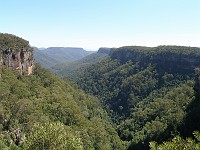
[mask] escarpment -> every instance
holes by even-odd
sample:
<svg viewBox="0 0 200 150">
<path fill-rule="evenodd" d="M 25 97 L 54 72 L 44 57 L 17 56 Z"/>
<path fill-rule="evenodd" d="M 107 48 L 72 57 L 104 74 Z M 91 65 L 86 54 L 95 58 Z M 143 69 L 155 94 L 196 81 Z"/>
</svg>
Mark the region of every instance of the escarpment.
<svg viewBox="0 0 200 150">
<path fill-rule="evenodd" d="M 194 47 L 174 46 L 166 46 L 150 47 L 130 46 L 126 46 L 128 47 L 123 47 L 116 49 L 112 49 L 110 53 L 111 58 L 120 60 L 121 62 L 125 62 L 129 60 L 136 62 L 144 66 L 150 63 L 155 65 L 156 68 L 158 72 L 180 73 L 185 74 L 192 73 L 193 75 L 195 68 L 199 68 L 200 66 L 200 48 Z"/>
<path fill-rule="evenodd" d="M 111 50 L 111 48 L 106 48 L 103 47 L 99 48 L 99 49 L 97 53 L 104 54 L 110 54 Z"/>
<path fill-rule="evenodd" d="M 25 74 L 29 75 L 32 74 L 33 70 L 34 63 L 33 58 L 33 50 L 30 46 L 28 41 L 23 40 L 23 39 L 18 37 L 14 35 L 8 34 L 2 34 L 1 32 L 0 37 L 0 64 L 1 66 L 5 66 L 12 69 L 18 71 L 20 75 Z"/>
</svg>

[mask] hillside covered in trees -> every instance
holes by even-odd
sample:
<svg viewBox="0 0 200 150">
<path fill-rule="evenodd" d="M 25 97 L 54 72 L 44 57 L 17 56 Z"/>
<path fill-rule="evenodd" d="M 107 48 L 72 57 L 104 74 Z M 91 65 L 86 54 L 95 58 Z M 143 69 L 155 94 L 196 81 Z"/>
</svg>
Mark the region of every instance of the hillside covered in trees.
<svg viewBox="0 0 200 150">
<path fill-rule="evenodd" d="M 0 147 L 17 147 L 24 149 L 103 149 L 123 149 L 123 145 L 111 123 L 110 122 L 106 112 L 102 109 L 99 100 L 86 94 L 53 75 L 49 72 L 37 66 L 35 69 L 34 74 L 29 76 L 19 76 L 9 69 L 3 68 L 2 71 L 0 81 L 0 121 L 1 130 L 0 128 L 1 136 Z"/>
<path fill-rule="evenodd" d="M 125 149 L 126 145 L 119 137 L 112 124 L 105 110 L 103 110 L 100 101 L 94 97 L 86 94 L 81 90 L 76 87 L 57 77 L 50 72 L 42 68 L 38 65 L 35 65 L 33 73 L 29 75 L 26 74 L 22 75 L 13 68 L 9 68 L 2 63 L 0 63 L 0 138 L 0 149 L 27 149 L 31 150 L 40 149 L 57 149 L 61 150 L 72 149 Z M 6 44 L 1 47 L 1 49 L 10 48 L 17 45 L 20 47 L 15 51 L 20 51 L 23 43 L 27 44 L 27 42 L 20 38 L 13 35 L 6 35 L 5 42 L 0 42 Z M 4 59 L 7 55 L 1 52 L 1 57 Z M 8 40 L 12 41 L 11 45 L 5 45 L 10 43 Z"/>
<path fill-rule="evenodd" d="M 107 58 L 109 53 L 110 53 L 110 48 L 99 48 L 98 52 L 96 54 L 96 52 L 76 61 L 62 63 L 60 64 L 56 64 L 55 66 L 51 67 L 51 70 L 55 73 L 61 76 L 66 78 L 69 77 L 68 79 L 72 80 L 74 79 L 70 79 L 74 76 L 75 77 L 78 75 L 73 76 L 75 75 L 72 74 L 76 74 L 80 71 L 77 72 L 77 70 L 83 70 L 92 64 L 94 64 L 101 61 L 102 60 Z"/>
<path fill-rule="evenodd" d="M 138 150 L 143 149 L 161 150 L 180 149 L 200 149 L 200 115 L 200 49 L 193 47 L 172 46 L 146 47 L 131 46 L 114 49 L 100 49 L 97 54 L 93 54 L 71 64 L 63 64 L 56 66 L 58 70 L 57 73 L 70 80 L 70 82 L 64 80 L 60 78 L 36 64 L 32 65 L 32 49 L 29 44 L 29 42 L 11 34 L 0 34 L 0 41 L 0 127 L 0 149 L 20 150 L 25 149 L 31 150 L 40 149 L 95 149 L 99 150 L 120 149 L 134 149 Z M 16 62 L 25 67 L 29 61 L 33 70 L 30 74 L 26 72 L 22 73 L 18 72 L 15 66 Z M 72 81 L 77 84 L 71 84 Z"/>
<path fill-rule="evenodd" d="M 200 49 L 193 47 L 172 46 L 146 47 L 130 46 L 111 50 L 108 58 L 94 64 L 92 64 L 84 69 L 75 71 L 72 75 L 66 77 L 78 84 L 84 91 L 97 97 L 100 99 L 112 120 L 120 137 L 124 141 L 130 141 L 129 149 L 149 149 L 149 142 L 154 141 L 161 143 L 164 141 L 172 139 L 176 135 L 180 135 L 184 137 L 192 136 L 192 134 L 195 130 L 199 130 L 200 117 L 198 117 L 199 103 L 199 98 L 197 93 L 199 93 L 199 80 L 195 80 L 199 72 L 194 69 L 200 67 Z"/>
</svg>

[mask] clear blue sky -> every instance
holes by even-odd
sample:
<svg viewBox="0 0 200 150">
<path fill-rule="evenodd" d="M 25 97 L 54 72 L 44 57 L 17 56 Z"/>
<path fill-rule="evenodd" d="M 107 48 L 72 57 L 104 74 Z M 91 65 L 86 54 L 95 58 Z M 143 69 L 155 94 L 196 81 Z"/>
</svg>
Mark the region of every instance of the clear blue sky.
<svg viewBox="0 0 200 150">
<path fill-rule="evenodd" d="M 161 45 L 176 45 L 195 46 L 200 47 L 200 0 L 0 0 L 0 32 L 5 33 L 11 33 L 26 39 L 29 40 L 31 45 L 39 47 L 62 46 L 71 46 L 82 47 L 86 49 L 97 49 L 100 47 L 117 47 L 129 45 L 154 46 Z"/>
</svg>

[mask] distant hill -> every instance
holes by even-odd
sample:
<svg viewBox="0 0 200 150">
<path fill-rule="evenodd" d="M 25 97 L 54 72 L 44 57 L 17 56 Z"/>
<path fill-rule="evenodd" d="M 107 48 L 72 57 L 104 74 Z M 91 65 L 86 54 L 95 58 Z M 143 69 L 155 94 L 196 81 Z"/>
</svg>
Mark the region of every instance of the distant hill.
<svg viewBox="0 0 200 150">
<path fill-rule="evenodd" d="M 37 49 L 38 48 L 34 48 L 33 54 L 34 52 L 34 57 L 35 61 L 43 66 L 43 67 L 48 68 L 60 62 L 58 61 L 60 60 L 57 60 L 53 58 L 46 53 L 41 50 Z"/>
<path fill-rule="evenodd" d="M 82 70 L 90 65 L 98 62 L 102 60 L 107 58 L 110 55 L 108 55 L 111 49 L 112 48 L 99 48 L 98 52 L 96 53 L 94 53 L 82 58 L 82 59 L 72 62 L 68 62 L 59 64 L 54 65 L 56 66 L 51 67 L 51 71 L 52 70 L 56 73 L 61 76 L 66 76 L 64 77 L 68 76 L 73 77 L 73 74 L 76 73 L 78 72 L 76 71 Z"/>
<path fill-rule="evenodd" d="M 41 49 L 35 47 L 34 50 L 34 57 L 35 61 L 43 66 L 43 67 L 48 68 L 49 68 L 57 64 L 60 64 L 65 62 L 69 62 L 73 61 L 78 60 L 86 56 L 95 52 L 96 51 L 87 51 L 82 48 L 68 47 L 51 47 L 44 49 L 41 50 Z"/>
</svg>

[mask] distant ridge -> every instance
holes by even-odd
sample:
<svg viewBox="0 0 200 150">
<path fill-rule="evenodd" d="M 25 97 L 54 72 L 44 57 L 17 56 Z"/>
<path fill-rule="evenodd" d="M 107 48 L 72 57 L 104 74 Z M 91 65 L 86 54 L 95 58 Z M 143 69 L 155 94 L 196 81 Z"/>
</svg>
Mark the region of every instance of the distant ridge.
<svg viewBox="0 0 200 150">
<path fill-rule="evenodd" d="M 44 49 L 45 48 L 40 49 L 35 47 L 34 50 L 34 57 L 35 61 L 43 66 L 43 67 L 48 68 L 49 68 L 57 64 L 63 63 L 65 62 L 69 62 L 78 60 L 90 54 L 94 53 L 94 51 L 87 51 L 82 48 L 74 47 L 51 47 Z"/>
</svg>

